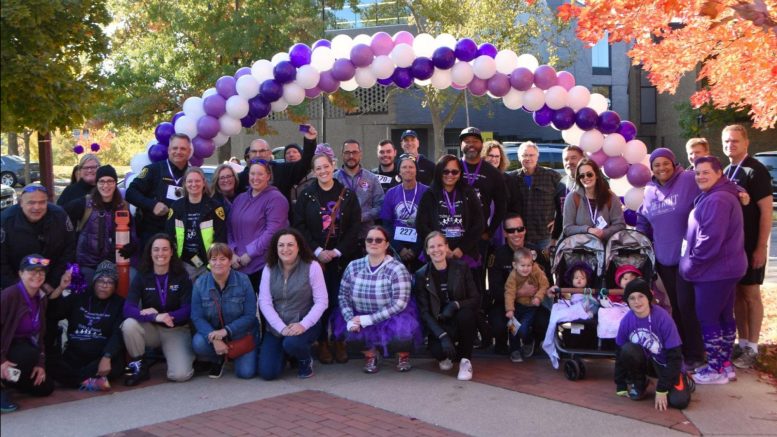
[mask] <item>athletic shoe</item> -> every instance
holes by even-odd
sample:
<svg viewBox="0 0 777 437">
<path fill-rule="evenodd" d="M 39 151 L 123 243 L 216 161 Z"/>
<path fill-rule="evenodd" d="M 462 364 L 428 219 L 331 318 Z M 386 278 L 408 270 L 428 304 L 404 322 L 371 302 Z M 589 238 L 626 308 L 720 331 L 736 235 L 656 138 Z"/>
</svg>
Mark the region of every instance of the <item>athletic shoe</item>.
<svg viewBox="0 0 777 437">
<path fill-rule="evenodd" d="M 733 360 L 733 364 L 738 368 L 745 369 L 751 368 L 755 363 L 758 356 L 757 352 L 748 347 L 747 347 L 737 359 Z"/>
<path fill-rule="evenodd" d="M 453 364 L 451 360 L 447 358 L 443 360 L 438 362 L 439 368 L 442 371 L 448 371 L 452 369 L 453 368 Z"/>
<path fill-rule="evenodd" d="M 523 358 L 521 350 L 517 350 L 510 353 L 510 361 L 514 363 L 519 363 L 523 362 Z"/>
<path fill-rule="evenodd" d="M 723 372 L 726 376 L 729 381 L 732 382 L 737 380 L 737 376 L 735 371 L 735 367 L 733 366 L 731 362 L 725 362 L 724 365 Z"/>
<path fill-rule="evenodd" d="M 15 411 L 18 409 L 18 405 L 14 403 L 11 399 L 10 394 L 5 390 L 0 390 L 0 413 L 10 413 Z"/>
<path fill-rule="evenodd" d="M 143 359 L 129 362 L 129 366 L 133 373 L 125 379 L 125 385 L 130 386 L 135 386 L 144 381 L 150 378 L 148 366 L 144 363 Z"/>
<path fill-rule="evenodd" d="M 460 361 L 459 370 L 458 374 L 457 379 L 461 381 L 468 381 L 472 379 L 473 373 L 472 365 L 469 359 L 463 358 Z"/>
<path fill-rule="evenodd" d="M 630 399 L 636 401 L 644 399 L 647 393 L 647 389 L 651 384 L 650 380 L 646 380 L 646 382 L 642 384 L 637 384 L 631 383 L 627 384 L 627 394 Z"/>
<path fill-rule="evenodd" d="M 627 386 L 623 386 L 620 385 L 616 386 L 616 396 L 624 397 L 628 397 L 628 393 Z"/>
<path fill-rule="evenodd" d="M 521 347 L 521 351 L 524 359 L 525 358 L 530 358 L 533 356 L 534 352 L 535 344 L 535 340 L 533 336 L 529 342 L 524 341 L 522 346 Z"/>
<path fill-rule="evenodd" d="M 209 370 L 208 374 L 209 378 L 216 379 L 220 378 L 223 374 L 223 372 L 225 361 L 221 356 L 217 361 L 212 363 Z"/>
<path fill-rule="evenodd" d="M 709 385 L 717 384 L 718 385 L 723 384 L 727 384 L 729 381 L 725 374 L 718 372 L 708 367 L 699 372 L 695 373 L 692 377 L 696 384 Z"/>
<path fill-rule="evenodd" d="M 379 372 L 379 364 L 378 362 L 379 360 L 377 352 L 375 355 L 365 356 L 365 363 L 363 369 L 364 373 L 373 374 Z"/>
<path fill-rule="evenodd" d="M 695 361 L 691 362 L 688 362 L 684 363 L 686 371 L 692 373 L 694 373 L 699 371 L 706 367 L 706 363 L 703 361 Z"/>
<path fill-rule="evenodd" d="M 402 372 L 407 372 L 411 370 L 412 366 L 410 362 L 409 354 L 398 354 L 396 368 L 397 371 Z"/>
<path fill-rule="evenodd" d="M 110 384 L 106 377 L 95 377 L 91 378 L 88 378 L 84 380 L 78 390 L 85 391 L 109 391 L 111 388 Z"/>
<path fill-rule="evenodd" d="M 732 351 L 732 355 L 731 357 L 732 361 L 740 357 L 742 354 L 744 350 L 738 343 L 735 343 Z"/>
<path fill-rule="evenodd" d="M 312 358 L 302 360 L 298 360 L 299 367 L 298 368 L 298 378 L 305 379 L 312 377 L 314 375 L 313 368 L 313 362 Z"/>
</svg>

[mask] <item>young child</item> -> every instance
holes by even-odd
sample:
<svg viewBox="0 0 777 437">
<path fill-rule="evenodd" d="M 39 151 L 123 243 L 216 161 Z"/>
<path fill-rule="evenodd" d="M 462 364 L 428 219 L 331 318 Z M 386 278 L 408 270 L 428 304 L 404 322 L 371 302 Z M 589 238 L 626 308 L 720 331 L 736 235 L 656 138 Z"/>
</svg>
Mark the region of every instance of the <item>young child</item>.
<svg viewBox="0 0 777 437">
<path fill-rule="evenodd" d="M 628 304 L 630 310 L 621 321 L 616 339 L 617 349 L 614 378 L 616 385 L 616 395 L 627 396 L 633 400 L 639 400 L 645 397 L 650 382 L 647 377 L 649 373 L 658 377 L 655 399 L 655 408 L 660 411 L 665 411 L 668 406 L 679 409 L 686 408 L 690 401 L 690 395 L 695 385 L 682 370 L 683 360 L 681 349 L 681 342 L 677 328 L 672 318 L 663 308 L 652 304 L 653 295 L 649 284 L 641 278 L 635 278 L 625 286 L 624 298 Z"/>
<path fill-rule="evenodd" d="M 642 272 L 634 266 L 629 264 L 624 264 L 616 269 L 615 276 L 615 282 L 618 286 L 620 288 L 625 290 L 626 286 L 633 280 L 637 278 L 642 278 L 643 276 Z M 621 296 L 615 295 L 611 295 L 609 299 L 613 302 L 622 302 L 625 300 Z"/>
<path fill-rule="evenodd" d="M 528 358 L 533 353 L 534 345 L 534 340 L 531 334 L 531 327 L 537 310 L 549 287 L 549 282 L 541 268 L 534 262 L 531 251 L 525 248 L 519 248 L 514 251 L 513 260 L 513 269 L 505 282 L 505 301 L 506 317 L 509 321 L 515 316 L 521 326 L 515 331 L 510 333 L 510 358 L 512 362 L 522 362 L 524 358 Z"/>
<path fill-rule="evenodd" d="M 583 262 L 576 262 L 569 267 L 565 274 L 565 286 L 576 288 L 581 288 L 592 287 L 593 277 L 593 271 L 587 263 Z"/>
</svg>

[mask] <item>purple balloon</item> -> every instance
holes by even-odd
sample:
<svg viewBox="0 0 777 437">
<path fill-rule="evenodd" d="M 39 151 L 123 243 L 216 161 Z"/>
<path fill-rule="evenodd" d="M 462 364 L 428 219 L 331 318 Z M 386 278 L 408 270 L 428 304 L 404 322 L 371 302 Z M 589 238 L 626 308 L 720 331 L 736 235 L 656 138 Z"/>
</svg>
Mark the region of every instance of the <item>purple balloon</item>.
<svg viewBox="0 0 777 437">
<path fill-rule="evenodd" d="M 511 89 L 510 80 L 508 76 L 504 74 L 497 72 L 494 76 L 487 80 L 487 85 L 488 91 L 492 94 L 497 97 L 502 97 L 506 95 Z"/>
<path fill-rule="evenodd" d="M 241 121 L 241 125 L 246 128 L 250 128 L 256 123 L 257 119 L 256 117 L 255 117 L 250 113 L 240 120 Z"/>
<path fill-rule="evenodd" d="M 293 81 L 296 77 L 296 69 L 294 65 L 289 61 L 281 61 L 274 67 L 273 72 L 276 81 L 281 84 L 285 84 Z"/>
<path fill-rule="evenodd" d="M 625 120 L 626 121 L 621 121 L 617 130 L 617 133 L 621 134 L 627 142 L 633 140 L 636 136 L 637 131 L 636 127 L 631 121 Z"/>
<path fill-rule="evenodd" d="M 331 70 L 321 72 L 319 82 L 317 86 L 323 91 L 329 93 L 333 93 L 339 88 L 340 82 L 333 78 Z"/>
<path fill-rule="evenodd" d="M 151 146 L 148 151 L 148 155 L 149 159 L 153 162 L 157 162 L 162 161 L 168 158 L 168 147 L 162 144 L 157 143 Z"/>
<path fill-rule="evenodd" d="M 368 45 L 362 44 L 356 44 L 351 50 L 350 54 L 351 62 L 357 67 L 367 67 L 372 63 L 374 54 L 372 49 Z"/>
<path fill-rule="evenodd" d="M 539 88 L 545 90 L 549 89 L 553 86 L 557 85 L 558 81 L 555 69 L 553 67 L 546 65 L 540 65 L 534 72 L 534 84 Z"/>
<path fill-rule="evenodd" d="M 262 100 L 260 96 L 256 96 L 248 100 L 249 106 L 249 115 L 256 119 L 260 119 L 266 116 L 270 113 L 271 109 L 271 105 L 263 100 Z"/>
<path fill-rule="evenodd" d="M 631 164 L 628 169 L 627 174 L 627 179 L 630 184 L 635 187 L 640 188 L 645 186 L 651 179 L 651 172 L 646 166 L 641 163 Z"/>
<path fill-rule="evenodd" d="M 169 122 L 163 122 L 156 126 L 155 133 L 155 137 L 160 144 L 168 145 L 170 137 L 175 133 L 174 124 Z"/>
<path fill-rule="evenodd" d="M 457 58 L 462 61 L 469 62 L 477 57 L 478 48 L 475 42 L 471 39 L 467 38 L 463 38 L 457 42 L 454 53 Z"/>
<path fill-rule="evenodd" d="M 456 61 L 455 52 L 451 49 L 447 47 L 438 47 L 433 53 L 432 60 L 436 68 L 443 69 L 448 69 L 452 68 Z"/>
<path fill-rule="evenodd" d="M 428 58 L 422 57 L 417 57 L 413 62 L 410 68 L 412 74 L 416 79 L 423 80 L 430 79 L 434 72 L 434 64 L 432 60 Z"/>
<path fill-rule="evenodd" d="M 488 84 L 486 80 L 477 77 L 473 77 L 472 81 L 467 85 L 468 90 L 474 95 L 479 96 L 484 96 L 488 89 Z"/>
<path fill-rule="evenodd" d="M 315 49 L 315 48 L 323 46 L 323 47 L 327 47 L 331 48 L 331 42 L 325 39 L 319 39 L 313 44 L 312 48 Z"/>
<path fill-rule="evenodd" d="M 198 136 L 204 139 L 210 140 L 216 136 L 219 132 L 220 128 L 220 124 L 218 119 L 214 117 L 209 115 L 205 115 L 200 118 L 197 122 L 197 126 Z"/>
<path fill-rule="evenodd" d="M 551 109 L 544 104 L 543 107 L 533 113 L 532 117 L 535 123 L 539 126 L 543 127 L 548 126 L 552 122 L 553 116 L 555 111 Z"/>
<path fill-rule="evenodd" d="M 625 223 L 629 226 L 636 226 L 637 222 L 637 216 L 638 218 L 637 212 L 632 210 L 627 209 L 625 210 L 624 211 L 624 219 Z"/>
<path fill-rule="evenodd" d="M 392 76 L 393 82 L 401 88 L 409 88 L 413 83 L 413 77 L 411 73 L 410 68 L 396 68 Z"/>
<path fill-rule="evenodd" d="M 226 99 L 219 94 L 214 94 L 205 98 L 203 102 L 203 107 L 206 114 L 217 118 L 222 116 L 226 111 Z"/>
<path fill-rule="evenodd" d="M 488 56 L 494 59 L 498 52 L 497 48 L 492 44 L 488 43 L 484 43 L 478 46 L 477 56 Z"/>
<path fill-rule="evenodd" d="M 311 89 L 306 89 L 305 92 L 307 98 L 312 99 L 318 97 L 321 93 L 321 89 L 316 86 L 317 87 L 309 88 Z"/>
<path fill-rule="evenodd" d="M 290 61 L 294 67 L 300 67 L 309 64 L 311 60 L 312 51 L 310 47 L 302 43 L 298 43 L 293 45 L 289 51 L 289 55 Z"/>
<path fill-rule="evenodd" d="M 197 136 L 192 140 L 193 154 L 198 157 L 202 158 L 206 158 L 212 155 L 215 149 L 215 144 L 211 139 L 207 139 Z"/>
<path fill-rule="evenodd" d="M 90 146 L 91 151 L 94 152 L 98 152 L 100 149 L 100 144 L 98 143 L 92 143 Z"/>
<path fill-rule="evenodd" d="M 599 114 L 597 125 L 598 129 L 604 134 L 609 134 L 614 133 L 618 130 L 621 121 L 619 116 L 616 112 L 612 111 L 605 111 Z"/>
<path fill-rule="evenodd" d="M 386 55 L 390 54 L 394 47 L 394 41 L 388 33 L 384 32 L 378 32 L 373 35 L 370 46 L 375 56 Z"/>
<path fill-rule="evenodd" d="M 172 117 L 171 122 L 174 125 L 177 120 L 185 114 L 183 111 L 181 111 L 177 113 Z"/>
<path fill-rule="evenodd" d="M 273 102 L 279 99 L 283 94 L 283 88 L 281 84 L 274 80 L 270 79 L 264 81 L 260 86 L 260 95 L 262 99 L 266 102 Z"/>
<path fill-rule="evenodd" d="M 347 81 L 353 78 L 355 74 L 355 69 L 354 65 L 351 61 L 347 59 L 342 58 L 336 60 L 331 70 L 332 77 L 336 80 L 341 81 Z"/>
<path fill-rule="evenodd" d="M 125 199 L 126 197 L 126 188 L 120 186 L 119 191 L 122 197 L 122 199 Z M 124 177 L 126 179 L 130 176 L 128 175 Z"/>
<path fill-rule="evenodd" d="M 203 165 L 204 162 L 204 158 L 201 158 L 195 155 L 192 155 L 189 160 L 190 165 L 195 167 L 199 167 Z"/>
<path fill-rule="evenodd" d="M 216 82 L 216 89 L 219 95 L 221 95 L 225 99 L 237 94 L 236 89 L 236 80 L 234 77 L 226 75 L 219 78 Z"/>
<path fill-rule="evenodd" d="M 391 77 L 384 79 L 377 79 L 377 83 L 383 86 L 390 86 L 394 84 L 393 78 Z"/>
<path fill-rule="evenodd" d="M 575 123 L 575 111 L 571 108 L 567 107 L 563 107 L 555 111 L 552 120 L 553 125 L 559 130 L 565 130 L 571 128 Z"/>
<path fill-rule="evenodd" d="M 236 82 L 241 76 L 251 74 L 251 68 L 249 67 L 241 67 L 241 68 L 237 70 L 234 76 Z"/>
<path fill-rule="evenodd" d="M 590 155 L 589 154 L 589 158 L 596 162 L 601 168 L 605 163 L 606 163 L 609 158 L 609 156 L 601 149 L 596 152 Z"/>
<path fill-rule="evenodd" d="M 512 87 L 520 91 L 526 91 L 531 88 L 534 82 L 534 76 L 532 72 L 528 69 L 523 67 L 519 67 L 512 71 L 510 75 L 510 82 Z"/>
<path fill-rule="evenodd" d="M 629 167 L 628 162 L 621 156 L 617 156 L 615 157 L 609 157 L 606 161 L 602 167 L 604 172 L 609 178 L 613 179 L 617 179 L 622 177 L 627 174 Z"/>
<path fill-rule="evenodd" d="M 403 43 L 407 44 L 411 46 L 413 45 L 414 37 L 410 32 L 403 30 L 395 33 L 393 37 L 394 45 L 397 45 Z"/>
<path fill-rule="evenodd" d="M 579 109 L 576 115 L 576 123 L 579 128 L 585 131 L 591 130 L 596 127 L 598 120 L 598 115 L 594 109 L 586 107 Z"/>
<path fill-rule="evenodd" d="M 576 81 L 573 75 L 566 71 L 561 71 L 557 73 L 557 79 L 558 85 L 560 85 L 568 91 L 576 85 Z"/>
<path fill-rule="evenodd" d="M 79 145 L 74 146 L 72 150 L 75 153 L 78 155 L 84 153 L 84 148 L 82 145 L 78 144 Z"/>
</svg>

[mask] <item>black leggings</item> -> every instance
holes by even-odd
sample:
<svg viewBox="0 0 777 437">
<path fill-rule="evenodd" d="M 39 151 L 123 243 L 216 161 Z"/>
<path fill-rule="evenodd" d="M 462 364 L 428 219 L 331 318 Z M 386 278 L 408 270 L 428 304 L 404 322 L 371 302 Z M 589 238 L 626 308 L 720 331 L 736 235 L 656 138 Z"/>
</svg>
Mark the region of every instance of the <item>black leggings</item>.
<svg viewBox="0 0 777 437">
<path fill-rule="evenodd" d="M 476 333 L 476 315 L 475 311 L 469 308 L 461 308 L 450 322 L 441 322 L 440 324 L 445 330 L 451 338 L 454 343 L 458 342 L 456 349 L 459 358 L 471 359 Z M 431 333 L 428 338 L 428 347 L 433 357 L 439 361 L 445 360 L 446 356 L 442 349 L 441 340 Z"/>
<path fill-rule="evenodd" d="M 649 360 L 652 365 L 648 366 L 648 360 L 642 346 L 629 342 L 622 346 L 617 356 L 615 365 L 616 379 L 624 379 L 629 383 L 637 384 L 638 386 L 645 387 L 647 376 L 658 376 L 661 370 L 656 362 L 651 359 Z M 671 379 L 673 382 L 670 387 L 667 399 L 669 406 L 678 409 L 683 409 L 687 407 L 690 402 L 691 394 L 691 388 L 686 375 L 681 371 L 677 375 L 673 375 Z"/>
<path fill-rule="evenodd" d="M 42 397 L 50 395 L 54 389 L 53 379 L 48 375 L 42 384 L 35 386 L 32 377 L 32 369 L 38 365 L 40 354 L 40 349 L 29 341 L 16 339 L 12 343 L 7 354 L 7 360 L 16 363 L 16 368 L 20 370 L 21 374 L 18 382 L 3 381 L 4 385 L 15 388 L 30 395 Z"/>
<path fill-rule="evenodd" d="M 93 360 L 86 359 L 76 354 L 66 350 L 62 357 L 50 361 L 47 366 L 50 376 L 55 380 L 64 386 L 72 388 L 78 388 L 85 379 L 97 376 L 98 367 L 101 357 Z M 111 358 L 111 370 L 107 376 L 109 380 L 113 380 L 122 375 L 124 368 L 123 352 L 116 357 Z"/>
</svg>

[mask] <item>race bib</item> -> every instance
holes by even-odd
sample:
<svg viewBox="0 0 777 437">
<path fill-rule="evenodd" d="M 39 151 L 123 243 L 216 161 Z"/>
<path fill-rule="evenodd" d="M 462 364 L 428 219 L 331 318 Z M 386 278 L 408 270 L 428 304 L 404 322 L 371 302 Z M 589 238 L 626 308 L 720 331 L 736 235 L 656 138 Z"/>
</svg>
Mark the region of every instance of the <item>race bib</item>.
<svg viewBox="0 0 777 437">
<path fill-rule="evenodd" d="M 379 183 L 383 184 L 387 184 L 392 182 L 392 178 L 390 176 L 382 175 L 376 175 L 379 181 Z"/>
<path fill-rule="evenodd" d="M 408 227 L 395 227 L 394 240 L 413 243 L 417 243 L 417 233 L 416 229 Z"/>
</svg>

